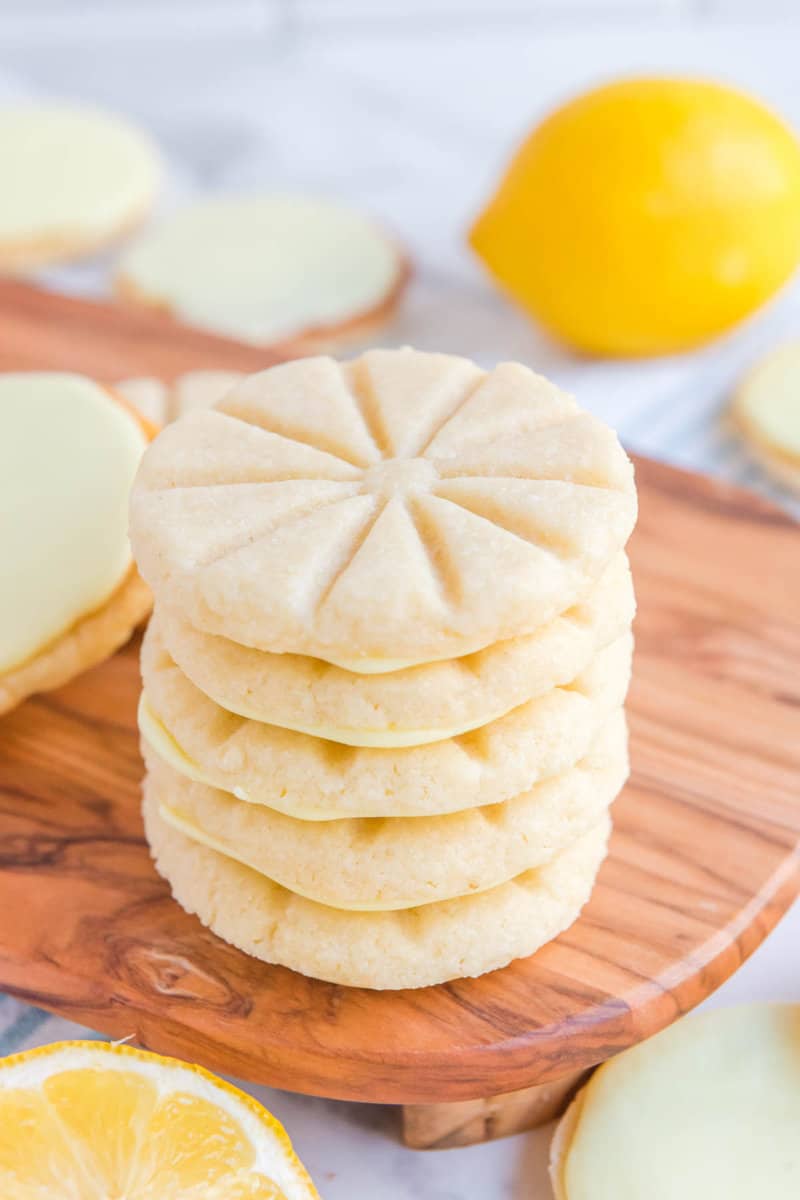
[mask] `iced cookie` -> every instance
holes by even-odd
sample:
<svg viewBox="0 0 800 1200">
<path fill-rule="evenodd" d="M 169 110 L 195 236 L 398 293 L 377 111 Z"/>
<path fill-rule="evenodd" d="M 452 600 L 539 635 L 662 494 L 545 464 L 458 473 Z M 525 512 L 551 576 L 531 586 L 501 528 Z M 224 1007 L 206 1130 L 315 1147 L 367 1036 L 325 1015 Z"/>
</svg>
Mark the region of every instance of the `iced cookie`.
<svg viewBox="0 0 800 1200">
<path fill-rule="evenodd" d="M 346 365 L 327 358 L 301 359 L 247 378 L 210 412 L 195 413 L 164 430 L 143 460 L 131 502 L 131 532 L 137 563 L 162 604 L 181 613 L 193 627 L 258 649 L 309 655 L 358 671 L 384 671 L 473 653 L 493 643 L 533 633 L 584 598 L 627 541 L 636 518 L 636 499 L 632 467 L 613 432 L 541 377 L 519 364 L 502 364 L 488 374 L 466 359 L 402 350 L 373 351 Z"/>
<path fill-rule="evenodd" d="M 171 610 L 158 608 L 154 621 L 173 659 L 193 683 L 222 707 L 241 716 L 355 746 L 398 747 L 436 741 L 480 727 L 550 689 L 570 682 L 586 667 L 597 652 L 629 630 L 636 608 L 627 556 L 620 553 L 584 600 L 533 634 L 501 642 L 469 656 L 382 674 L 359 674 L 307 656 L 261 652 L 217 636 L 201 633 Z"/>
<path fill-rule="evenodd" d="M 158 870 L 170 884 L 175 899 L 221 937 L 254 957 L 338 984 L 377 989 L 415 988 L 485 973 L 533 952 L 574 922 L 589 897 L 606 848 L 611 821 L 605 815 L 593 829 L 543 867 L 523 873 L 511 881 L 476 895 L 393 912 L 350 912 L 323 905 L 290 892 L 233 859 L 192 840 L 161 819 L 154 797 L 144 798 L 145 831 Z"/>
<path fill-rule="evenodd" d="M 143 132 L 116 116 L 93 109 L 48 105 L 22 106 L 0 108 L 0 158 L 4 182 L 0 192 L 0 272 L 15 272 L 91 253 L 114 241 L 144 218 L 153 203 L 160 175 L 160 160 L 154 145 Z"/>
<path fill-rule="evenodd" d="M 784 344 L 774 350 L 748 372 L 735 392 L 731 408 L 733 418 L 754 456 L 777 481 L 796 492 L 800 492 L 800 342 Z"/>
<path fill-rule="evenodd" d="M 144 789 L 155 798 L 162 819 L 192 839 L 231 857 L 291 891 L 314 901 L 343 909 L 374 911 L 407 908 L 485 891 L 551 859 L 598 823 L 624 784 L 628 771 L 626 726 L 623 712 L 616 712 L 601 731 L 588 754 L 573 768 L 502 804 L 442 816 L 307 822 L 237 799 L 230 794 L 191 781 L 168 766 L 144 745 L 148 775 Z"/>
<path fill-rule="evenodd" d="M 800 1004 L 753 1004 L 683 1017 L 667 1029 L 602 1064 L 574 1100 L 557 1129 L 551 1152 L 551 1174 L 556 1200 L 618 1200 L 645 1197 L 651 1200 L 705 1200 L 718 1197 L 728 1200 L 793 1200 L 800 1192 Z"/>
<path fill-rule="evenodd" d="M 630 633 L 600 652 L 577 679 L 522 705 L 484 728 L 430 744 L 393 750 L 347 746 L 236 716 L 219 707 L 196 688 L 176 666 L 152 625 L 141 648 L 144 691 L 140 708 L 140 726 L 144 739 L 178 772 L 246 800 L 308 821 L 353 817 L 428 816 L 499 803 L 574 765 L 586 754 L 610 715 L 623 704 L 630 676 L 632 641 Z"/>
<path fill-rule="evenodd" d="M 116 282 L 118 294 L 125 300 L 163 309 L 184 322 L 241 340 L 264 345 L 288 340 L 319 348 L 368 335 L 393 313 L 408 277 L 407 261 L 395 242 L 370 220 L 344 206 L 307 198 L 265 195 L 261 196 L 207 199 L 179 211 L 145 234 L 124 256 Z"/>
<path fill-rule="evenodd" d="M 0 374 L 0 528 L 4 584 L 0 589 L 0 712 L 9 709 L 33 692 L 53 688 L 112 653 L 150 611 L 151 595 L 134 568 L 127 533 L 127 509 L 130 487 L 148 438 L 148 430 L 136 415 L 107 390 L 82 376 L 56 373 Z"/>
</svg>

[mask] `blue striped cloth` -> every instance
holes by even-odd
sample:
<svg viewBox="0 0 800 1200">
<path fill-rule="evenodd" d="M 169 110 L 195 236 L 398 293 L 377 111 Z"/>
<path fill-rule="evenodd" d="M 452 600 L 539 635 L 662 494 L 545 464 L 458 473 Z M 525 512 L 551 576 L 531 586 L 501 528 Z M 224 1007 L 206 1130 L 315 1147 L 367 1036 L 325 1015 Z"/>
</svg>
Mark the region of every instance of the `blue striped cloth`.
<svg viewBox="0 0 800 1200">
<path fill-rule="evenodd" d="M 100 1035 L 66 1020 L 7 996 L 1 996 L 0 1001 L 0 1057 L 51 1042 L 78 1038 L 102 1040 Z"/>
</svg>

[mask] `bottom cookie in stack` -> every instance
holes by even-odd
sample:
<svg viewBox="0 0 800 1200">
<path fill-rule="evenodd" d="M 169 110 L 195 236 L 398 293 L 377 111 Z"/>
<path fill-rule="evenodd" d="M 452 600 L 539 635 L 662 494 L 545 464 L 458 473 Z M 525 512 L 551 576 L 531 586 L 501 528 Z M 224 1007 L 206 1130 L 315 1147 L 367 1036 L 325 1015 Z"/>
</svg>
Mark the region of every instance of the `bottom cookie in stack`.
<svg viewBox="0 0 800 1200">
<path fill-rule="evenodd" d="M 590 895 L 605 853 L 611 824 L 607 813 L 594 827 L 547 864 L 524 873 L 483 893 L 411 908 L 378 912 L 355 912 L 330 907 L 295 894 L 248 867 L 187 837 L 161 818 L 155 796 L 147 794 L 144 803 L 145 830 L 158 871 L 167 879 L 178 902 L 222 938 L 253 956 L 333 983 L 375 989 L 419 988 L 453 979 L 480 975 L 531 954 L 574 922 Z"/>
</svg>

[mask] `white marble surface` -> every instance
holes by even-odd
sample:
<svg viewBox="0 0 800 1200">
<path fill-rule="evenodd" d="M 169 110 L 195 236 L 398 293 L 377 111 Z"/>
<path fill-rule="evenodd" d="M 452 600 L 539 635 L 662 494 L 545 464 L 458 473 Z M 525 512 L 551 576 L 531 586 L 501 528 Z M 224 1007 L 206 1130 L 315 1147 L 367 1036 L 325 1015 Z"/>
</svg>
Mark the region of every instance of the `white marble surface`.
<svg viewBox="0 0 800 1200">
<path fill-rule="evenodd" d="M 754 90 L 781 108 L 800 128 L 800 13 L 794 0 L 308 0 L 139 0 L 35 0 L 0 5 L 0 98 L 33 92 L 109 104 L 145 123 L 164 146 L 171 167 L 162 209 L 197 191 L 269 187 L 331 195 L 357 203 L 386 221 L 411 248 L 418 270 L 404 312 L 385 340 L 468 353 L 487 363 L 502 357 L 517 357 L 556 377 L 620 429 L 632 447 L 761 489 L 781 503 L 792 503 L 766 481 L 720 419 L 732 381 L 762 349 L 800 330 L 800 290 L 795 287 L 744 329 L 699 354 L 640 364 L 578 362 L 551 345 L 493 291 L 464 246 L 463 232 L 515 142 L 549 105 L 578 88 L 621 72 L 706 72 Z M 468 1150 L 419 1155 L 398 1146 L 392 1111 L 327 1102 L 253 1088 L 285 1122 L 327 1200 L 549 1200 L 543 1167 L 547 1136 L 542 1132 Z M 800 905 L 711 1003 L 760 998 L 800 1000 Z M 0 1004 L 0 1051 L 73 1035 L 75 1028 L 8 1000 Z M 93 292 L 104 289 L 108 262 L 96 262 L 51 276 L 64 287 Z"/>
</svg>

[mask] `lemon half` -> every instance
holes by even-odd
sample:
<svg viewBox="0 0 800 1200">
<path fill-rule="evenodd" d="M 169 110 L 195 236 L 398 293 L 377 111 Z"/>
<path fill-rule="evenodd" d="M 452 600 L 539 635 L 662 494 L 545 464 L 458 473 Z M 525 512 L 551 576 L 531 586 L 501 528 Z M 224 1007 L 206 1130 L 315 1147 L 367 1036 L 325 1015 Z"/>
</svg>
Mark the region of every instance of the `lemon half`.
<svg viewBox="0 0 800 1200">
<path fill-rule="evenodd" d="M 253 1099 L 202 1069 L 125 1046 L 91 1042 L 57 1043 L 0 1060 L 0 1195 L 5 1200 L 320 1200 L 280 1123 Z"/>
</svg>

